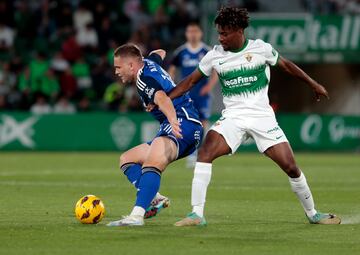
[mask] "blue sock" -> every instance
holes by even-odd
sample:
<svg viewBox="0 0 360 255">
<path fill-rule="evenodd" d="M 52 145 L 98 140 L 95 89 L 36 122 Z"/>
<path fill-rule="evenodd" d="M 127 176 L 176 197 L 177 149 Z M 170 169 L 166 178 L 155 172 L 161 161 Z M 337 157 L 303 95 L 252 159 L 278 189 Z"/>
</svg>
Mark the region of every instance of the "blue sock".
<svg viewBox="0 0 360 255">
<path fill-rule="evenodd" d="M 142 173 L 142 167 L 140 164 L 132 163 L 128 163 L 124 164 L 120 167 L 123 172 L 127 177 L 128 181 L 129 180 L 137 189 L 139 185 L 139 181 Z"/>
<path fill-rule="evenodd" d="M 151 202 L 160 188 L 161 172 L 160 170 L 154 167 L 144 167 L 142 170 L 142 176 L 141 176 L 137 194 L 137 197 L 135 206 L 139 206 L 145 209 L 145 210 L 150 206 Z"/>
</svg>

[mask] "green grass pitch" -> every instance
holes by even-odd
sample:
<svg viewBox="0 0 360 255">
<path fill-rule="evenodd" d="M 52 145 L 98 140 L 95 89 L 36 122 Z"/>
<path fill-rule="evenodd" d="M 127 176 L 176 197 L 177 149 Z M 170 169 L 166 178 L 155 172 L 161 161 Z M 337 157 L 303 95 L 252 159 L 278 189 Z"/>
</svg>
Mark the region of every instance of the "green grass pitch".
<svg viewBox="0 0 360 255">
<path fill-rule="evenodd" d="M 306 175 L 319 210 L 326 212 L 330 211 L 341 216 L 344 224 L 334 226 L 312 225 L 307 223 L 302 209 L 294 194 L 291 192 L 287 178 L 270 160 L 259 154 L 244 153 L 218 159 L 214 164 L 212 181 L 208 191 L 206 213 L 208 227 L 177 228 L 171 225 L 190 211 L 190 198 L 192 171 L 184 168 L 184 160 L 173 163 L 162 176 L 161 192 L 172 199 L 172 205 L 154 218 L 147 220 L 144 227 L 109 228 L 104 224 L 129 213 L 134 202 L 135 191 L 118 169 L 118 153 L 6 153 L 0 153 L 0 213 L 0 254 L 122 254 L 248 254 L 347 254 L 360 254 L 360 154 L 296 154 L 298 163 Z M 83 225 L 74 218 L 74 205 L 79 198 L 87 194 L 95 194 L 103 200 L 107 211 L 103 221 L 96 225 Z"/>
</svg>

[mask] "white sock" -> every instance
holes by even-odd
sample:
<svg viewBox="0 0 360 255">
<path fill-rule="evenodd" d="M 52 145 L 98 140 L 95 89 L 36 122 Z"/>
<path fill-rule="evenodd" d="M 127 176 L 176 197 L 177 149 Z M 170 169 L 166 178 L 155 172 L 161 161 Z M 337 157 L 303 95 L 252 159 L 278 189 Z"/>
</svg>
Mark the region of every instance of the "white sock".
<svg viewBox="0 0 360 255">
<path fill-rule="evenodd" d="M 209 184 L 211 179 L 212 165 L 213 164 L 209 163 L 196 162 L 192 184 L 191 205 L 192 203 L 193 208 L 193 212 L 195 212 L 198 216 L 203 217 L 204 211 L 204 204 L 205 206 L 207 188 Z"/>
<path fill-rule="evenodd" d="M 296 195 L 300 201 L 304 209 L 306 214 L 310 217 L 314 216 L 317 212 L 315 209 L 314 205 L 314 201 L 309 187 L 307 183 L 306 179 L 303 173 L 301 173 L 300 177 L 296 178 L 289 178 L 290 185 L 292 190 Z"/>
<path fill-rule="evenodd" d="M 143 207 L 138 206 L 134 206 L 134 207 L 130 215 L 131 216 L 139 216 L 143 217 L 145 214 L 145 209 L 141 208 Z"/>
</svg>

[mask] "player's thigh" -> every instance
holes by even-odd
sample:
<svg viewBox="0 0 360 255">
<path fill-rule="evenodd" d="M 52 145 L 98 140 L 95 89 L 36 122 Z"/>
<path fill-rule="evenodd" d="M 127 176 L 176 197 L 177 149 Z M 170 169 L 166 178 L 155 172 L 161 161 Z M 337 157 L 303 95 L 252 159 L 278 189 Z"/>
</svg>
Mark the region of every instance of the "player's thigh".
<svg viewBox="0 0 360 255">
<path fill-rule="evenodd" d="M 161 171 L 165 170 L 166 166 L 176 159 L 177 155 L 177 146 L 175 142 L 169 138 L 165 136 L 160 136 L 162 137 L 156 137 L 152 142 L 145 160 L 143 164 L 143 168 L 149 166 L 158 168 Z"/>
<path fill-rule="evenodd" d="M 221 134 L 213 130 L 209 130 L 202 145 L 201 146 L 198 153 L 198 157 L 197 161 L 199 162 L 203 162 L 210 163 L 215 159 L 223 155 L 226 155 L 231 153 L 231 149 L 224 138 Z"/>
<path fill-rule="evenodd" d="M 235 119 L 226 117 L 221 117 L 210 129 L 206 136 L 204 144 L 201 146 L 202 154 L 207 154 L 203 156 L 206 157 L 207 156 L 208 160 L 214 159 L 222 155 L 226 154 L 235 153 L 236 151 L 243 141 L 247 139 L 247 135 L 241 122 Z"/>
<path fill-rule="evenodd" d="M 124 165 L 123 164 L 132 162 L 133 163 L 137 163 L 142 165 L 147 157 L 148 154 L 150 149 L 150 145 L 146 143 L 143 143 L 130 149 L 127 151 L 121 154 L 120 159 L 120 166 Z"/>
</svg>

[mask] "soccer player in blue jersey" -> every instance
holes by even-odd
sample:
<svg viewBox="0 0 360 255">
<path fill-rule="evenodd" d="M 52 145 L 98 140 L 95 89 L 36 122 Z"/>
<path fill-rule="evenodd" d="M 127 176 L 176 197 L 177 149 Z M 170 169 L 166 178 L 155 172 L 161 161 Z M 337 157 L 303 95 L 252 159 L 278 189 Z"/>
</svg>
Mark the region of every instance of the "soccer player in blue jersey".
<svg viewBox="0 0 360 255">
<path fill-rule="evenodd" d="M 203 33 L 199 24 L 195 22 L 192 22 L 187 25 L 185 33 L 186 42 L 175 50 L 168 72 L 175 81 L 177 71 L 179 71 L 180 76 L 178 80 L 182 80 L 193 72 L 197 67 L 200 61 L 211 48 L 202 42 Z M 194 102 L 194 105 L 199 112 L 201 122 L 205 130 L 208 126 L 208 118 L 210 117 L 211 101 L 210 93 L 212 89 L 216 84 L 218 80 L 216 72 L 213 72 L 209 79 L 205 77 L 198 82 L 189 92 L 191 98 Z M 194 167 L 196 160 L 196 152 L 195 152 L 187 158 L 187 167 Z"/>
<path fill-rule="evenodd" d="M 160 122 L 160 128 L 156 136 L 151 142 L 141 144 L 123 153 L 120 158 L 120 167 L 129 180 L 138 189 L 135 205 L 129 216 L 126 216 L 121 220 L 110 222 L 107 226 L 135 226 L 144 225 L 144 217 L 148 209 L 151 208 L 151 203 L 158 193 L 160 184 L 161 175 L 169 163 L 188 155 L 195 151 L 201 140 L 203 135 L 203 130 L 198 113 L 193 104 L 191 99 L 187 94 L 172 100 L 167 96 L 176 86 L 167 72 L 161 66 L 163 60 L 166 54 L 165 50 L 158 50 L 154 51 L 146 58 L 143 57 L 138 47 L 132 44 L 124 44 L 115 50 L 114 55 L 114 61 L 115 73 L 125 85 L 131 83 L 136 84 L 137 91 L 145 107 L 149 105 L 156 105 L 150 111 L 154 118 Z"/>
</svg>

